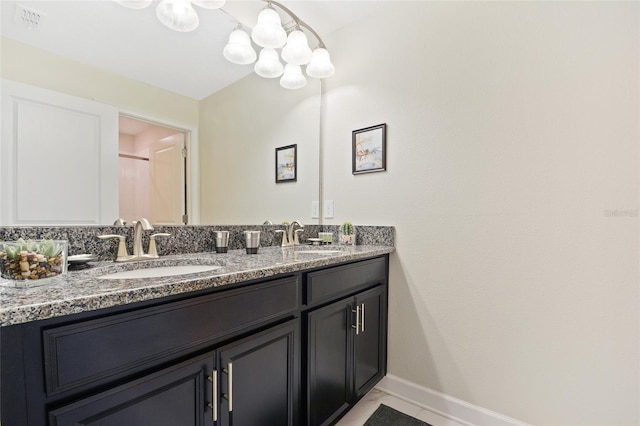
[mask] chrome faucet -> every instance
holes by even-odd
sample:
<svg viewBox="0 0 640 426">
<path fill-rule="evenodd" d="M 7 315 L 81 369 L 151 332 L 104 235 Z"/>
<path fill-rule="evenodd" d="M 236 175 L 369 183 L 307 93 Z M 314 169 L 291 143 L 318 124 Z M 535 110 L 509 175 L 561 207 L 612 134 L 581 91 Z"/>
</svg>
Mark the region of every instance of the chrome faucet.
<svg viewBox="0 0 640 426">
<path fill-rule="evenodd" d="M 276 230 L 275 233 L 282 233 L 282 240 L 281 247 L 290 247 L 295 246 L 300 244 L 298 234 L 303 232 L 304 225 L 299 221 L 295 220 L 284 230 Z M 295 225 L 297 225 L 301 228 L 294 231 Z"/>
<path fill-rule="evenodd" d="M 295 246 L 300 244 L 299 242 L 298 233 L 304 232 L 303 231 L 304 226 L 300 221 L 296 220 L 290 224 L 288 232 L 288 240 L 290 244 Z M 301 228 L 294 231 L 294 230 L 296 223 L 300 227 Z"/>
<path fill-rule="evenodd" d="M 156 242 L 156 237 L 167 237 L 171 235 L 167 233 L 157 233 L 150 236 L 149 249 L 148 254 L 145 254 L 142 244 L 142 234 L 144 230 L 153 230 L 154 228 L 146 218 L 142 218 L 138 221 L 132 222 L 134 229 L 133 255 L 129 255 L 126 246 L 125 237 L 120 235 L 99 235 L 98 238 L 103 239 L 108 239 L 117 238 L 119 241 L 118 250 L 115 262 L 129 262 L 142 260 L 155 259 L 159 257 L 157 253 Z"/>
<path fill-rule="evenodd" d="M 145 256 L 144 250 L 142 246 L 142 230 L 153 230 L 153 227 L 146 218 L 142 218 L 139 220 L 133 222 L 134 229 L 133 252 L 133 258 L 138 257 Z"/>
</svg>

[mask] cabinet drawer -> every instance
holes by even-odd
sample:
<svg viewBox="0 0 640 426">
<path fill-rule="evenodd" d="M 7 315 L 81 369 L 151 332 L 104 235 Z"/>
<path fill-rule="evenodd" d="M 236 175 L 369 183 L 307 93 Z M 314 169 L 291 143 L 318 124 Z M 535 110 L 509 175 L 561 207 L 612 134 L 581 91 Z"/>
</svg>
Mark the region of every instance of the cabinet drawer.
<svg viewBox="0 0 640 426">
<path fill-rule="evenodd" d="M 309 306 L 328 301 L 374 284 L 381 283 L 386 283 L 387 278 L 386 257 L 381 257 L 327 269 L 310 273 L 307 275 L 306 302 Z"/>
<path fill-rule="evenodd" d="M 299 304 L 299 287 L 297 277 L 289 277 L 238 289 L 225 291 L 159 306 L 55 328 L 42 331 L 47 395 L 54 395 L 73 389 L 79 390 L 89 385 L 93 386 L 126 376 L 196 350 L 296 311 Z"/>
<path fill-rule="evenodd" d="M 49 422 L 50 426 L 105 425 L 143 425 L 163 426 L 212 424 L 211 420 L 212 414 L 206 403 L 212 401 L 212 387 L 207 378 L 214 368 L 214 356 L 212 352 L 202 356 L 157 372 L 98 394 L 56 409 L 49 412 Z"/>
</svg>

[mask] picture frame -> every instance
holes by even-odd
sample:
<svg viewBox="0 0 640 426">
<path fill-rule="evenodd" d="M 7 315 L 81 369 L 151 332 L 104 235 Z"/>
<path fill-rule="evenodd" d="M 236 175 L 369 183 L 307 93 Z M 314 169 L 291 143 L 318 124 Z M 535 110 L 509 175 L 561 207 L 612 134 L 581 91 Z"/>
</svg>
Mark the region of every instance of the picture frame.
<svg viewBox="0 0 640 426">
<path fill-rule="evenodd" d="M 297 144 L 280 147 L 275 149 L 275 183 L 293 182 L 297 181 Z"/>
<path fill-rule="evenodd" d="M 352 174 L 359 174 L 383 171 L 386 171 L 386 141 L 387 125 L 385 123 L 368 127 L 352 131 Z"/>
</svg>

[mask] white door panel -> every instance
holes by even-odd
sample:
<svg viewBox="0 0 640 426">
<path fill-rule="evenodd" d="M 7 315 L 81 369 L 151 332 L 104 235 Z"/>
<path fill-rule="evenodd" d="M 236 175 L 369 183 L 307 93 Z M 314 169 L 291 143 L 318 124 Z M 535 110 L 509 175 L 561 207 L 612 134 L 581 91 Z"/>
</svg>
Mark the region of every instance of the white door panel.
<svg viewBox="0 0 640 426">
<path fill-rule="evenodd" d="M 175 225 L 182 224 L 182 216 L 185 212 L 184 201 L 185 175 L 184 168 L 185 164 L 182 152 L 184 145 L 184 134 L 180 133 L 155 142 L 150 148 L 150 159 L 151 191 L 150 195 L 151 205 L 151 222 L 155 224 Z"/>
<path fill-rule="evenodd" d="M 0 225 L 68 224 L 111 224 L 118 216 L 118 112 L 115 107 L 8 80 L 2 80 L 2 137 L 0 151 Z"/>
</svg>

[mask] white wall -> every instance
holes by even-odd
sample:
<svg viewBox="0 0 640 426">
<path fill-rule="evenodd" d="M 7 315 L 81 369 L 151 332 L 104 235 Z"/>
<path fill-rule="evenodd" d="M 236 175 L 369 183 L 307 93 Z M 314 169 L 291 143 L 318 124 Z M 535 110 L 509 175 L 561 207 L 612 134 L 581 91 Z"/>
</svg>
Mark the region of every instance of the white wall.
<svg viewBox="0 0 640 426">
<path fill-rule="evenodd" d="M 564 425 L 639 424 L 639 223 L 639 2 L 408 2 L 394 1 L 391 6 L 325 39 L 338 72 L 325 83 L 323 134 L 323 180 L 323 198 L 335 200 L 335 222 L 396 225 L 397 249 L 391 260 L 389 373 L 529 423 Z M 387 122 L 388 126 L 388 172 L 351 175 L 351 130 Z"/>
<path fill-rule="evenodd" d="M 116 106 L 122 111 L 160 120 L 165 119 L 171 123 L 198 126 L 198 101 L 164 90 L 73 61 L 7 38 L 0 38 L 0 76 L 9 79 L 60 92 Z"/>
<path fill-rule="evenodd" d="M 261 223 L 267 219 L 277 223 L 299 219 L 304 223 L 313 223 L 310 217 L 312 200 L 319 200 L 319 175 L 320 85 L 318 80 L 309 79 L 307 87 L 293 91 L 281 88 L 277 80 L 267 80 L 253 74 L 201 101 L 200 106 L 200 125 L 201 214 L 201 224 L 242 224 Z M 275 183 L 275 148 L 297 143 L 297 158 L 298 170 L 296 182 Z"/>
<path fill-rule="evenodd" d="M 199 101 L 189 98 L 67 59 L 10 39 L 0 38 L 0 76 L 9 79 L 114 106 L 121 112 L 134 116 L 163 122 L 188 129 L 197 129 L 199 114 Z M 125 209 L 120 213 L 130 222 L 129 216 L 134 218 L 149 217 L 148 208 Z M 148 176 L 148 165 L 134 169 L 120 170 L 120 174 L 126 174 L 128 180 L 132 176 Z M 198 192 L 197 169 L 193 166 L 196 161 L 192 159 L 189 172 L 191 185 L 187 190 Z M 197 200 L 190 196 L 191 208 L 191 219 L 198 223 L 199 217 Z M 135 190 L 131 184 L 128 189 L 134 192 L 120 194 L 124 200 L 134 196 Z M 138 182 L 137 192 L 144 191 L 148 183 L 140 185 L 139 177 L 132 177 Z M 197 147 L 197 132 L 191 135 L 191 147 Z M 120 164 L 132 163 L 137 160 L 119 160 Z"/>
<path fill-rule="evenodd" d="M 142 217 L 148 218 L 152 217 L 150 195 L 151 191 L 150 170 L 150 148 L 151 144 L 167 137 L 178 134 L 177 130 L 159 126 L 151 126 L 135 136 L 121 133 L 119 135 L 119 154 L 126 154 L 146 158 L 146 161 L 142 159 L 119 157 L 119 202 L 120 217 L 129 223 Z"/>
<path fill-rule="evenodd" d="M 139 214 L 141 213 L 138 209 L 141 203 L 136 203 L 138 193 L 137 189 L 138 185 L 138 170 L 144 166 L 139 167 L 138 165 L 142 160 L 123 157 L 119 157 L 118 161 L 119 165 L 118 169 L 119 175 L 119 217 L 125 219 L 128 223 L 141 217 L 149 217 Z M 135 137 L 131 135 L 119 133 L 119 154 L 135 155 Z M 146 165 L 147 170 L 149 165 Z"/>
</svg>

